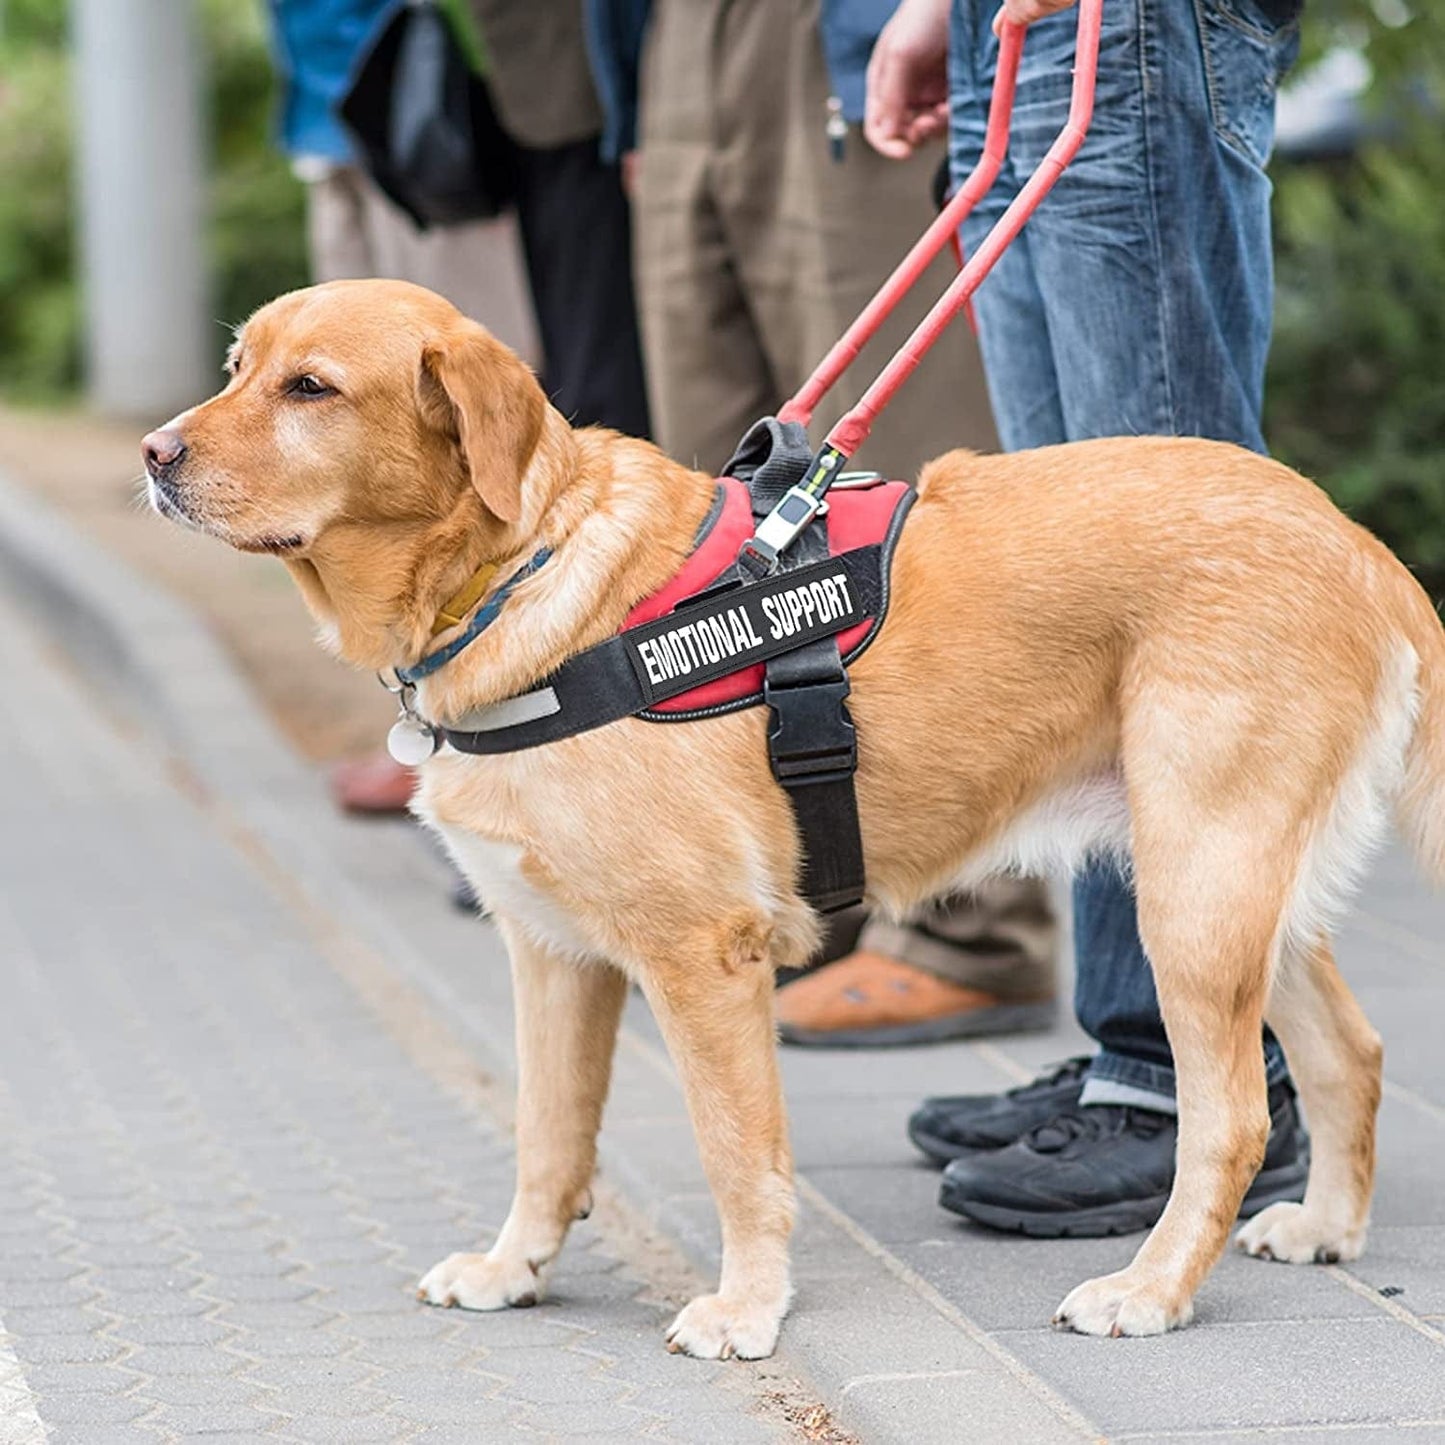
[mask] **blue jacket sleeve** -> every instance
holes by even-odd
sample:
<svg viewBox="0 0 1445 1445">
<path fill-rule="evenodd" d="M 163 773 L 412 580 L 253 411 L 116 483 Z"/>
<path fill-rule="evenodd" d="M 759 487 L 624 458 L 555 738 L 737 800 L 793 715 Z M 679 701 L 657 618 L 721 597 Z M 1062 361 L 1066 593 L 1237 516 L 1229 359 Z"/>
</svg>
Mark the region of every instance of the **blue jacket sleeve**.
<svg viewBox="0 0 1445 1445">
<path fill-rule="evenodd" d="M 282 148 L 290 155 L 316 155 L 340 164 L 354 159 L 350 138 L 336 115 L 336 107 L 350 85 L 353 70 L 381 26 L 405 0 L 270 0 L 273 54 L 280 82 L 278 130 Z"/>
</svg>

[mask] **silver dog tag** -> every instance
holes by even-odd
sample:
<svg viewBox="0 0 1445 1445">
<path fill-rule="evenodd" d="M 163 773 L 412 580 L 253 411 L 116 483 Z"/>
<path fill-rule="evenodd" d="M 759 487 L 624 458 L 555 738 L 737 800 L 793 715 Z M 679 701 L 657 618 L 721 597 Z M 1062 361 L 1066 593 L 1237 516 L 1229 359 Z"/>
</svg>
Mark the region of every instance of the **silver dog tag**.
<svg viewBox="0 0 1445 1445">
<path fill-rule="evenodd" d="M 390 729 L 387 738 L 387 749 L 392 759 L 405 766 L 416 767 L 428 760 L 438 750 L 439 742 L 436 732 L 427 722 L 414 714 L 404 713 Z"/>
</svg>

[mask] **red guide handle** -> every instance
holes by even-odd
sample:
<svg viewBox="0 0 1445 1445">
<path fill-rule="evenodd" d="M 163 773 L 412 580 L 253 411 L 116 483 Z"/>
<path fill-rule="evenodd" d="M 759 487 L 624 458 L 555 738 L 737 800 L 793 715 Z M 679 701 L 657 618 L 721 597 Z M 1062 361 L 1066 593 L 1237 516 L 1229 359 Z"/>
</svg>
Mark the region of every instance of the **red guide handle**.
<svg viewBox="0 0 1445 1445">
<path fill-rule="evenodd" d="M 967 307 L 973 293 L 1055 183 L 1081 146 L 1092 118 L 1103 0 L 1079 0 L 1074 77 L 1068 120 L 1046 156 L 934 306 L 858 402 L 830 431 L 826 441 L 845 456 L 852 456 L 866 438 L 875 419 L 951 321 Z M 779 412 L 779 420 L 808 423 L 815 408 L 946 244 L 956 235 L 959 225 L 994 184 L 1006 153 L 1019 62 L 1026 27 L 1004 21 L 983 153 L 966 181 L 797 393 Z"/>
</svg>

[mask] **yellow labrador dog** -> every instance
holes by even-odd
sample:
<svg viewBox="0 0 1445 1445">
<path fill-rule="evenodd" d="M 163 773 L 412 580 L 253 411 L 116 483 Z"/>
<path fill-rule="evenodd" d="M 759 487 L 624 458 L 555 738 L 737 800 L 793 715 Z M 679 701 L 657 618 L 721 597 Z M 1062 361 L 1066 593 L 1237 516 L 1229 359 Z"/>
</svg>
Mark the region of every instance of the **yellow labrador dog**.
<svg viewBox="0 0 1445 1445">
<path fill-rule="evenodd" d="M 1287 467 L 1227 445 L 1184 439 L 1117 439 L 994 457 L 954 451 L 927 466 L 892 569 L 893 605 L 879 639 L 850 669 L 861 754 L 857 783 L 871 902 L 892 910 L 1002 869 L 1070 866 L 1097 849 L 1127 858 L 1178 1074 L 1180 1126 L 1176 1183 L 1163 1216 L 1126 1269 L 1079 1285 L 1059 1306 L 1057 1322 L 1091 1334 L 1151 1335 L 1184 1324 L 1263 1155 L 1268 1127 L 1260 1031 L 1267 1019 L 1287 1048 L 1314 1134 L 1306 1200 L 1271 1206 L 1241 1230 L 1244 1250 L 1283 1261 L 1353 1258 L 1362 1250 L 1370 1202 L 1382 1046 L 1335 969 L 1330 931 L 1393 814 L 1432 874 L 1445 866 L 1445 639 L 1427 597 L 1387 550 Z M 533 1303 L 572 1221 L 586 1212 L 618 1018 L 629 978 L 645 990 L 679 1071 L 721 1220 L 723 1259 L 718 1291 L 689 1302 L 669 1330 L 670 1348 L 705 1357 L 768 1355 L 790 1302 L 791 1159 L 770 1016 L 774 969 L 803 962 L 819 939 L 819 923 L 799 896 L 800 847 L 788 801 L 768 772 L 764 707 L 669 727 L 631 718 L 540 748 L 483 758 L 443 749 L 422 767 L 418 812 L 439 833 L 500 924 L 515 974 L 520 1080 L 516 1195 L 503 1231 L 487 1254 L 453 1253 L 420 1281 L 426 1301 L 483 1310 Z M 545 544 L 553 560 L 517 587 L 488 631 L 419 686 L 419 712 L 441 722 L 532 689 L 571 655 L 614 634 L 631 607 L 673 577 L 713 499 L 714 482 L 636 439 L 568 426 L 518 358 L 436 295 L 404 283 L 340 282 L 280 297 L 239 332 L 225 390 L 145 439 L 155 508 L 238 548 L 282 558 L 332 650 L 363 669 L 409 666 L 458 632 L 432 633 L 441 605 L 490 560 L 503 578 Z"/>
</svg>

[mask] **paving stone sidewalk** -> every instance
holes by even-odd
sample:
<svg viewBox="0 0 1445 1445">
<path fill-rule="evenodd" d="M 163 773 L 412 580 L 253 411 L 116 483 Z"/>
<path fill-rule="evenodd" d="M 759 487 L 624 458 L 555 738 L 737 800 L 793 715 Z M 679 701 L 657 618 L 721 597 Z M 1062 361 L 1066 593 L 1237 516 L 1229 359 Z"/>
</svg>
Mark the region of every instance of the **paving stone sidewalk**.
<svg viewBox="0 0 1445 1445">
<path fill-rule="evenodd" d="M 555 1303 L 493 1317 L 429 1310 L 412 1298 L 415 1277 L 444 1253 L 492 1236 L 505 1214 L 511 1183 L 510 1139 L 426 1070 L 327 960 L 308 924 L 147 750 L 112 727 L 103 707 L 8 606 L 0 606 L 0 673 L 18 682 L 0 701 L 0 1133 L 0 1441 L 5 1445 L 254 1440 L 474 1442 L 542 1439 L 761 1442 L 800 1438 L 777 1407 L 792 1387 L 768 1370 L 676 1360 L 661 1350 L 661 1331 L 679 1300 L 657 1295 L 635 1265 L 636 1241 L 594 1222 L 579 1226 Z"/>
<path fill-rule="evenodd" d="M 922 1093 L 999 1089 L 1084 1046 L 1071 1023 L 1033 1038 L 872 1053 L 789 1051 L 784 1056 L 803 1209 L 795 1249 L 798 1295 L 778 1359 L 763 1366 L 707 1365 L 666 1356 L 659 1337 L 689 1270 L 715 1266 L 717 1229 L 674 1078 L 645 1010 L 629 1006 L 602 1141 L 605 1208 L 575 1232 L 556 1269 L 552 1302 L 530 1311 L 471 1317 L 418 1308 L 408 1285 L 436 1257 L 497 1229 L 510 1191 L 508 977 L 495 935 L 445 906 L 446 870 L 409 827 L 341 822 L 179 608 L 1 504 L 0 567 L 35 555 L 27 591 L 78 653 L 103 666 L 80 683 L 54 644 L 0 600 L 0 664 L 12 682 L 0 707 L 0 1282 L 0 1442 L 192 1439 L 507 1441 L 615 1438 L 739 1441 L 855 1436 L 868 1442 L 1237 1441 L 1445 1443 L 1445 911 L 1393 853 L 1377 869 L 1339 947 L 1344 970 L 1388 1043 L 1376 1223 L 1367 1257 L 1350 1267 L 1293 1268 L 1228 1257 L 1201 1291 L 1195 1327 L 1158 1341 L 1097 1341 L 1051 1332 L 1047 1317 L 1071 1284 L 1125 1263 L 1138 1240 L 1053 1243 L 1006 1239 L 962 1226 L 935 1207 L 937 1180 L 905 1143 L 902 1122 Z"/>
</svg>

